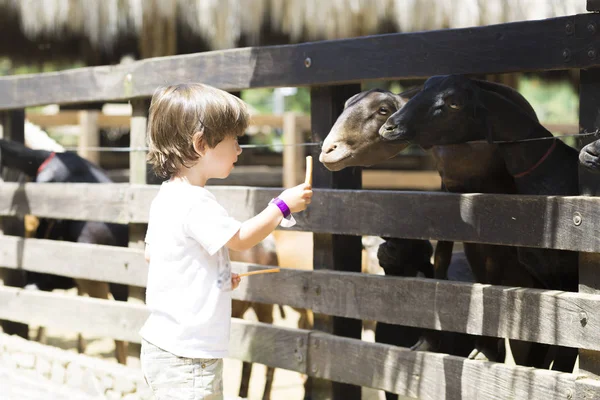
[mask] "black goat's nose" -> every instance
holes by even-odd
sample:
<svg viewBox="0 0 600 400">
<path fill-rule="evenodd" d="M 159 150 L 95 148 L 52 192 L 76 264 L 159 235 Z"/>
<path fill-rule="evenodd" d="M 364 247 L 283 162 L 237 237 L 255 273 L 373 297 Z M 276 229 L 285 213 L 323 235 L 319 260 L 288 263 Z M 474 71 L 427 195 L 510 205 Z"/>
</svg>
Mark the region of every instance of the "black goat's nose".
<svg viewBox="0 0 600 400">
<path fill-rule="evenodd" d="M 393 131 L 394 130 L 399 126 L 395 124 L 386 124 L 384 127 L 385 130 L 389 132 Z"/>
</svg>

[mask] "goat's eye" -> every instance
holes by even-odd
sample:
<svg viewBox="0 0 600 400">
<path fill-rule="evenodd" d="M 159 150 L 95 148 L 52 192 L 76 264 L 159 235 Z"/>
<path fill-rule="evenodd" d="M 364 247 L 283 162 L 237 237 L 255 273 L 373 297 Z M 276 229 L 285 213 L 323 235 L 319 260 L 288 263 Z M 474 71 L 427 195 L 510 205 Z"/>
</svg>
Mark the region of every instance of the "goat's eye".
<svg viewBox="0 0 600 400">
<path fill-rule="evenodd" d="M 445 102 L 447 106 L 454 110 L 459 110 L 462 108 L 462 104 L 455 98 L 453 97 L 449 97 L 445 99 Z"/>
<path fill-rule="evenodd" d="M 378 111 L 379 114 L 383 115 L 387 115 L 389 112 L 389 110 L 385 107 L 380 107 Z"/>
</svg>

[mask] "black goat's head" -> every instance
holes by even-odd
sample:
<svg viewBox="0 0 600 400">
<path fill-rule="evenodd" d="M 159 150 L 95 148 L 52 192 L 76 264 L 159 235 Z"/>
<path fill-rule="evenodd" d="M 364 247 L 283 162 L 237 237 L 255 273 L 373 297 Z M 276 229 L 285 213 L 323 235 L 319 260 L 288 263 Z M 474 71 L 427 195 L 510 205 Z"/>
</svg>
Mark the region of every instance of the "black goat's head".
<svg viewBox="0 0 600 400">
<path fill-rule="evenodd" d="M 384 139 L 396 142 L 414 143 L 426 148 L 438 145 L 458 144 L 476 140 L 487 139 L 490 143 L 494 138 L 494 129 L 490 120 L 492 116 L 496 123 L 505 109 L 507 114 L 516 113 L 530 120 L 533 118 L 537 121 L 535 113 L 529 103 L 516 91 L 503 85 L 471 79 L 463 75 L 433 76 L 426 81 L 422 91 L 415 96 L 388 119 L 379 132 Z"/>
<path fill-rule="evenodd" d="M 405 106 L 390 117 L 380 130 L 380 134 L 385 140 L 412 142 L 426 148 L 436 145 L 462 143 L 471 140 L 470 134 L 474 129 L 473 124 L 480 128 L 476 116 L 479 112 L 485 111 L 478 99 L 478 90 L 473 81 L 461 75 L 452 75 L 448 76 L 434 76 L 426 81 L 423 90 L 409 101 Z"/>
</svg>

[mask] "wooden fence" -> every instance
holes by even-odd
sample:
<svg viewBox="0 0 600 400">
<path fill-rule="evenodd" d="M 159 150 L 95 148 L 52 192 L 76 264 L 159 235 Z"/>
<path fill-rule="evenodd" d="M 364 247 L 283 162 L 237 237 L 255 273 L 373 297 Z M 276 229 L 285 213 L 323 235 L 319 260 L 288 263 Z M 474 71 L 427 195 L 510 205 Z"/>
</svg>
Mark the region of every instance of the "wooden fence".
<svg viewBox="0 0 600 400">
<path fill-rule="evenodd" d="M 290 187 L 301 183 L 304 178 L 303 164 L 305 148 L 291 146 L 304 142 L 303 135 L 310 130 L 310 116 L 293 113 L 286 113 L 282 115 L 254 115 L 249 125 L 257 127 L 267 126 L 281 129 L 283 133 L 283 143 L 287 144 L 283 149 L 282 155 L 267 158 L 251 155 L 249 159 L 245 159 L 232 173 L 228 179 L 217 181 L 213 184 L 237 185 L 242 183 L 249 186 Z M 105 114 L 97 110 L 65 110 L 55 114 L 43 114 L 39 112 L 26 112 L 27 120 L 46 129 L 59 126 L 79 126 L 78 143 L 78 154 L 87 159 L 98 164 L 100 160 L 100 153 L 93 147 L 98 147 L 100 142 L 100 129 L 113 128 L 129 129 L 130 125 L 130 115 L 117 115 Z M 441 186 L 441 180 L 438 173 L 432 170 L 385 170 L 385 166 L 380 169 L 367 169 L 362 172 L 364 188 L 438 190 Z M 546 124 L 547 128 L 567 134 L 576 133 L 578 127 L 568 124 Z M 418 161 L 411 162 L 411 156 L 401 155 L 406 161 L 406 167 L 413 168 L 420 166 Z M 254 164 L 267 164 L 260 166 L 243 164 L 248 161 Z"/>
<path fill-rule="evenodd" d="M 314 175 L 315 195 L 310 209 L 298 215 L 298 230 L 314 232 L 314 271 L 287 270 L 246 280 L 234 296 L 239 299 L 309 308 L 316 311 L 315 330 L 288 329 L 234 320 L 231 340 L 233 357 L 300 372 L 315 378 L 314 398 L 360 399 L 360 385 L 425 399 L 600 399 L 600 384 L 596 379 L 600 369 L 600 295 L 597 272 L 600 249 L 600 201 L 590 196 L 571 197 L 428 193 L 361 190 L 360 168 L 331 173 L 316 163 Z M 311 85 L 311 125 L 314 141 L 322 141 L 340 112 L 346 99 L 361 89 L 357 82 L 368 79 L 411 78 L 450 73 L 476 74 L 575 68 L 581 69 L 580 127 L 592 131 L 600 104 L 600 63 L 595 54 L 600 14 L 586 14 L 553 19 L 464 29 L 388 35 L 294 45 L 242 49 L 145 60 L 124 66 L 85 68 L 62 72 L 0 79 L 0 105 L 4 136 L 18 137 L 24 117 L 23 107 L 52 103 L 74 103 L 132 99 L 131 147 L 144 145 L 148 96 L 163 82 L 202 81 L 231 91 L 257 87 Z M 0 185 L 0 213 L 7 221 L 27 213 L 45 217 L 109 221 L 130 225 L 130 249 L 68 243 L 0 236 L 0 264 L 9 270 L 21 269 L 145 286 L 147 270 L 139 244 L 156 186 L 144 185 L 145 171 L 144 152 L 133 152 L 131 159 L 131 184 L 29 184 L 7 183 Z M 574 293 L 428 280 L 360 275 L 360 235 L 439 239 L 574 250 L 580 252 L 580 292 Z M 580 348 L 578 372 L 571 374 L 467 359 L 359 341 L 361 321 L 367 319 L 438 330 L 511 338 Z M 5 286 L 0 289 L 0 318 L 19 322 L 61 326 L 84 332 L 135 342 L 139 341 L 137 331 L 148 314 L 144 306 L 29 291 Z M 247 187 L 213 187 L 213 192 L 235 218 L 245 219 L 260 211 L 279 190 Z M 598 179 L 581 172 L 582 193 L 595 194 Z M 237 263 L 240 272 L 257 266 Z M 5 234 L 18 230 L 5 221 Z"/>
</svg>

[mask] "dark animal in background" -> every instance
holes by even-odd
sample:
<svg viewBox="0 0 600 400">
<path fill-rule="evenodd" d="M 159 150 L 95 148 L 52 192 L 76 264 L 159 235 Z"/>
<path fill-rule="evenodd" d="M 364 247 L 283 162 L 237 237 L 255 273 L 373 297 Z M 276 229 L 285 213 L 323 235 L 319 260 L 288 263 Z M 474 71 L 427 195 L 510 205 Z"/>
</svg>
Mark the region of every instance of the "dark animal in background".
<svg viewBox="0 0 600 400">
<path fill-rule="evenodd" d="M 392 143 L 417 144 L 424 148 L 480 142 L 505 142 L 498 145 L 498 151 L 506 167 L 506 171 L 514 178 L 516 193 L 531 195 L 559 195 L 570 196 L 579 194 L 577 151 L 557 139 L 513 143 L 518 140 L 552 138 L 552 134 L 545 129 L 531 112 L 531 106 L 523 103 L 522 96 L 506 86 L 467 78 L 461 75 L 431 77 L 421 91 L 390 117 L 380 131 L 381 136 Z M 560 250 L 518 247 L 518 259 L 544 288 L 560 290 L 578 291 L 578 252 Z M 577 350 L 560 348 L 561 355 L 555 359 L 553 369 L 571 372 Z"/>
<path fill-rule="evenodd" d="M 35 182 L 46 183 L 110 183 L 111 181 L 103 171 L 95 165 L 73 153 L 56 153 L 44 150 L 34 150 L 16 142 L 0 139 L 0 165 L 20 171 Z M 35 234 L 36 238 L 59 240 L 74 242 L 128 247 L 128 225 L 91 221 L 59 220 L 53 219 L 41 218 Z M 55 275 L 36 273 L 27 271 L 27 283 L 36 285 L 40 290 L 49 291 L 56 289 L 68 289 L 77 286 L 80 293 L 88 293 L 91 297 L 108 298 L 109 288 L 115 300 L 127 301 L 128 295 L 128 286 L 124 285 L 64 277 Z M 126 343 L 116 340 L 116 354 L 118 362 L 126 364 Z M 78 348 L 83 351 L 83 345 L 81 341 Z"/>
</svg>

